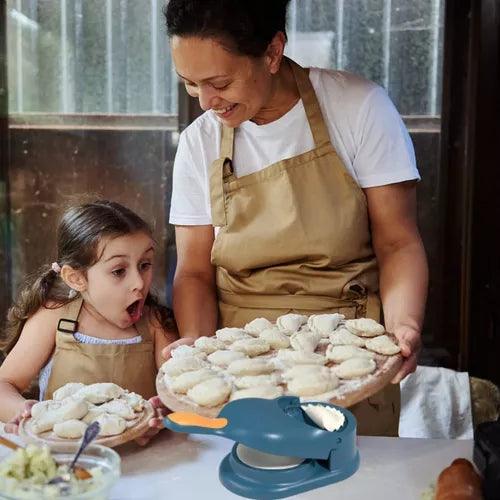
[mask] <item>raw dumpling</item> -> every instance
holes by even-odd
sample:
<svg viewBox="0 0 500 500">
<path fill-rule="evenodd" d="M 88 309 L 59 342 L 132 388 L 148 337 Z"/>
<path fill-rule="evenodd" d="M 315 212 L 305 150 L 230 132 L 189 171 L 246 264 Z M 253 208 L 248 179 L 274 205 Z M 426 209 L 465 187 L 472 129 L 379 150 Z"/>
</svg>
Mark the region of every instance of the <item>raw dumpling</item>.
<svg viewBox="0 0 500 500">
<path fill-rule="evenodd" d="M 223 341 L 213 337 L 201 337 L 195 340 L 194 346 L 198 348 L 205 352 L 205 353 L 210 354 L 218 350 L 223 350 L 226 348 L 226 344 Z"/>
<path fill-rule="evenodd" d="M 239 376 L 250 375 L 257 375 L 270 373 L 274 370 L 274 366 L 272 362 L 262 359 L 242 359 L 231 362 L 228 366 L 227 371 L 233 375 Z"/>
<path fill-rule="evenodd" d="M 56 402 L 52 400 L 47 400 L 45 401 L 41 401 L 34 404 L 31 408 L 31 416 L 34 418 L 39 418 L 44 412 L 58 409 L 61 405 L 61 402 Z"/>
<path fill-rule="evenodd" d="M 94 404 L 100 404 L 120 397 L 124 392 L 126 391 L 115 383 L 97 383 L 85 386 L 72 395 L 73 399 L 83 399 Z"/>
<path fill-rule="evenodd" d="M 166 361 L 161 367 L 161 371 L 166 374 L 170 376 L 176 376 L 181 374 L 185 372 L 198 370 L 209 366 L 207 363 L 198 357 L 194 356 L 190 357 L 182 358 L 172 358 Z"/>
<path fill-rule="evenodd" d="M 303 351 L 314 352 L 322 336 L 318 333 L 313 331 L 306 331 L 304 332 L 297 332 L 293 334 L 290 338 L 290 343 L 293 349 L 299 351 Z"/>
<path fill-rule="evenodd" d="M 282 349 L 290 347 L 290 342 L 289 337 L 278 329 L 273 327 L 262 331 L 259 337 L 268 343 L 272 349 Z"/>
<path fill-rule="evenodd" d="M 237 340 L 248 338 L 252 337 L 244 330 L 239 328 L 231 328 L 223 328 L 216 331 L 216 338 L 226 343 L 226 344 L 230 344 Z"/>
<path fill-rule="evenodd" d="M 373 373 L 376 368 L 376 364 L 373 359 L 363 358 L 352 358 L 343 362 L 335 368 L 335 372 L 337 376 L 343 379 L 351 379 L 356 378 Z"/>
<path fill-rule="evenodd" d="M 77 392 L 86 385 L 82 383 L 78 383 L 74 382 L 75 383 L 68 383 L 56 390 L 53 394 L 52 399 L 56 401 L 59 401 L 71 396 Z"/>
<path fill-rule="evenodd" d="M 311 374 L 319 374 L 325 377 L 328 377 L 330 373 L 330 368 L 320 365 L 308 365 L 305 364 L 293 366 L 283 372 L 283 378 L 286 380 L 290 380 L 297 377 L 303 377 L 307 376 Z"/>
<path fill-rule="evenodd" d="M 145 401 L 143 397 L 138 394 L 134 392 L 130 392 L 126 391 L 121 397 L 121 399 L 125 400 L 128 404 L 129 403 L 132 408 L 135 412 L 139 412 L 143 410 Z"/>
<path fill-rule="evenodd" d="M 295 314 L 287 314 L 281 316 L 276 319 L 276 324 L 280 331 L 289 335 L 298 331 L 302 325 L 307 324 L 307 316 L 303 315 Z"/>
<path fill-rule="evenodd" d="M 225 350 L 216 351 L 209 355 L 207 359 L 214 365 L 222 367 L 226 367 L 232 362 L 236 360 L 245 358 L 247 356 L 242 352 L 233 351 Z"/>
<path fill-rule="evenodd" d="M 252 357 L 268 352 L 270 350 L 270 346 L 267 342 L 260 338 L 251 338 L 249 339 L 245 339 L 237 340 L 231 345 L 229 346 L 229 350 L 242 352 Z"/>
<path fill-rule="evenodd" d="M 235 386 L 239 389 L 245 389 L 258 386 L 265 385 L 279 385 L 281 382 L 281 378 L 278 372 L 274 372 L 269 374 L 235 377 L 234 382 Z"/>
<path fill-rule="evenodd" d="M 187 357 L 194 356 L 204 359 L 207 357 L 207 353 L 200 348 L 188 345 L 181 345 L 175 349 L 171 351 L 171 358 L 183 358 Z"/>
<path fill-rule="evenodd" d="M 358 319 L 347 320 L 345 323 L 346 328 L 353 333 L 360 336 L 365 337 L 372 337 L 380 335 L 385 332 L 385 328 L 374 320 L 369 318 L 360 318 Z"/>
<path fill-rule="evenodd" d="M 325 393 L 334 389 L 338 386 L 339 382 L 337 376 L 330 371 L 328 373 L 324 372 L 310 372 L 304 375 L 295 377 L 288 382 L 288 391 L 292 394 L 299 396 L 315 396 L 319 394 Z"/>
<path fill-rule="evenodd" d="M 331 314 L 311 315 L 308 319 L 307 324 L 309 328 L 313 331 L 317 332 L 326 338 L 331 333 L 336 329 L 340 321 L 344 319 L 344 317 L 342 314 L 335 313 Z"/>
<path fill-rule="evenodd" d="M 336 345 L 355 345 L 359 347 L 363 347 L 366 341 L 365 339 L 352 333 L 345 328 L 340 328 L 330 334 L 329 339 L 331 344 Z"/>
<path fill-rule="evenodd" d="M 283 389 L 281 386 L 271 385 L 262 385 L 236 391 L 232 394 L 231 398 L 232 402 L 234 400 L 246 398 L 254 398 L 273 399 L 279 397 L 283 395 Z"/>
<path fill-rule="evenodd" d="M 123 433 L 127 426 L 125 419 L 115 414 L 102 413 L 94 419 L 100 424 L 100 429 L 99 436 L 110 436 L 117 435 Z"/>
<path fill-rule="evenodd" d="M 132 407 L 125 401 L 120 399 L 116 399 L 100 405 L 100 409 L 105 412 L 112 414 L 118 415 L 126 420 L 132 420 L 137 417 Z"/>
<path fill-rule="evenodd" d="M 88 412 L 89 406 L 87 402 L 83 400 L 75 400 L 69 399 L 57 409 L 50 409 L 42 412 L 40 416 L 32 420 L 31 426 L 33 431 L 37 434 L 53 429 L 54 424 L 69 420 L 75 419 L 79 420 Z"/>
<path fill-rule="evenodd" d="M 225 402 L 228 398 L 231 392 L 231 386 L 221 377 L 215 377 L 200 383 L 196 385 L 187 392 L 187 396 L 200 406 L 209 407 L 217 406 Z"/>
<path fill-rule="evenodd" d="M 87 424 L 79 420 L 73 419 L 58 423 L 53 426 L 53 430 L 56 435 L 61 438 L 71 438 L 69 439 L 81 438 L 85 432 Z"/>
<path fill-rule="evenodd" d="M 204 368 L 202 369 L 183 373 L 173 379 L 170 384 L 171 388 L 174 392 L 184 394 L 190 389 L 201 382 L 217 376 L 216 372 L 208 368 Z"/>
<path fill-rule="evenodd" d="M 328 345 L 327 349 L 325 354 L 327 358 L 335 363 L 340 363 L 348 359 L 353 358 L 367 358 L 372 359 L 375 355 L 371 352 L 359 347 L 352 345 Z"/>
<path fill-rule="evenodd" d="M 305 351 L 297 351 L 289 349 L 279 349 L 277 357 L 286 363 L 293 364 L 324 364 L 328 361 L 325 357 L 319 354 Z"/>
<path fill-rule="evenodd" d="M 97 418 L 97 417 L 105 412 L 98 406 L 93 405 L 85 415 L 82 419 L 83 423 L 89 424 Z"/>
<path fill-rule="evenodd" d="M 385 355 L 392 355 L 396 354 L 400 352 L 400 348 L 386 335 L 382 335 L 370 339 L 366 341 L 366 348 L 377 353 Z"/>
<path fill-rule="evenodd" d="M 270 321 L 265 318 L 256 318 L 250 322 L 245 325 L 244 329 L 252 335 L 258 337 L 261 332 L 265 330 L 273 327 L 273 325 Z"/>
</svg>

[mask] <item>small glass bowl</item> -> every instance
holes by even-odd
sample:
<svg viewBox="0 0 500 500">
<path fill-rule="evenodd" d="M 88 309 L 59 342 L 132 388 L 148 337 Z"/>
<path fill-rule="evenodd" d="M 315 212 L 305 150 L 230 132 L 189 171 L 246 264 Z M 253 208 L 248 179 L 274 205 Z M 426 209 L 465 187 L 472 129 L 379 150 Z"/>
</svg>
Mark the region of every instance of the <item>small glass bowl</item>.
<svg viewBox="0 0 500 500">
<path fill-rule="evenodd" d="M 21 481 L 11 478 L 0 477 L 0 498 L 8 500 L 22 500 L 29 499 L 38 500 L 60 498 L 67 500 L 103 500 L 107 499 L 111 489 L 120 476 L 120 456 L 113 449 L 100 445 L 90 444 L 78 460 L 77 465 L 89 470 L 95 467 L 99 468 L 101 473 L 89 479 L 79 480 L 75 483 L 71 483 L 71 494 L 62 495 L 58 485 L 38 484 L 33 484 L 26 481 Z M 80 444 L 81 443 L 63 443 L 50 445 L 51 454 L 58 465 L 70 465 Z"/>
</svg>

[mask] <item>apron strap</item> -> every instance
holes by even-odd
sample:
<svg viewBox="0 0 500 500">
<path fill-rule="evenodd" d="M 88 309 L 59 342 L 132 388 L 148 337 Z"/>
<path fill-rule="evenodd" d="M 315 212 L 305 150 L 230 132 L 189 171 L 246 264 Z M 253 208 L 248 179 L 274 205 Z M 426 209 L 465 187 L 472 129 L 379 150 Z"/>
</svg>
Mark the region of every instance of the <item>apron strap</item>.
<svg viewBox="0 0 500 500">
<path fill-rule="evenodd" d="M 328 129 L 325 123 L 317 97 L 309 77 L 309 72 L 294 61 L 288 58 L 286 58 L 291 67 L 304 107 L 315 144 L 316 148 L 322 147 L 331 143 Z"/>
<path fill-rule="evenodd" d="M 57 327 L 57 331 L 61 333 L 68 333 L 73 334 L 78 331 L 78 323 L 77 319 L 79 315 L 83 303 L 83 299 L 80 295 L 80 297 L 73 300 L 65 305 L 58 323 Z"/>
<path fill-rule="evenodd" d="M 225 226 L 227 222 L 225 202 L 224 181 L 229 177 L 233 175 L 232 162 L 234 138 L 234 128 L 227 127 L 222 124 L 221 139 L 221 157 L 213 162 L 210 169 L 210 192 L 211 204 L 212 226 Z"/>
</svg>

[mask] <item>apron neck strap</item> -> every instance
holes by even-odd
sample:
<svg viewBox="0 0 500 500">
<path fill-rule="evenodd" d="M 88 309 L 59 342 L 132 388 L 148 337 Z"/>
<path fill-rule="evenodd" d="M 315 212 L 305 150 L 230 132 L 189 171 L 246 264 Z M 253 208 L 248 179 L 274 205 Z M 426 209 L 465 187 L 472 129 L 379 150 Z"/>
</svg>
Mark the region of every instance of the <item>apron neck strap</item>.
<svg viewBox="0 0 500 500">
<path fill-rule="evenodd" d="M 309 77 L 309 72 L 294 61 L 286 57 L 286 61 L 290 64 L 304 107 L 315 144 L 317 149 L 330 143 L 330 139 L 328 129 L 325 123 L 317 97 Z"/>
<path fill-rule="evenodd" d="M 57 327 L 57 331 L 61 333 L 68 333 L 73 334 L 78 331 L 78 323 L 77 319 L 79 315 L 83 303 L 83 299 L 80 295 L 80 297 L 73 300 L 65 305 L 58 323 Z"/>
<path fill-rule="evenodd" d="M 234 128 L 222 125 L 221 136 L 221 149 L 220 158 L 232 160 L 233 158 L 234 133 Z"/>
</svg>

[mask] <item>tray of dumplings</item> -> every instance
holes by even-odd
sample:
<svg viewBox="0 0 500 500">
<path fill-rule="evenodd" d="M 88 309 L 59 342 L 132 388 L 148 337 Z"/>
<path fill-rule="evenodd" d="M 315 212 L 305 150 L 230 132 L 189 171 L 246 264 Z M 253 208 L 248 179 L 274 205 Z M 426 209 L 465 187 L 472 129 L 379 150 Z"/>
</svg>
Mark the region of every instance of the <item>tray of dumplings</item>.
<svg viewBox="0 0 500 500">
<path fill-rule="evenodd" d="M 158 373 L 156 381 L 158 395 L 165 405 L 174 411 L 187 411 L 214 418 L 226 403 L 239 398 L 254 397 L 271 399 L 284 395 L 298 396 L 303 401 L 324 401 L 347 408 L 381 390 L 398 373 L 403 361 L 397 340 L 375 321 L 367 318 L 345 319 L 342 314 L 309 315 L 289 314 L 281 316 L 273 323 L 263 318 L 256 318 L 241 328 L 224 328 L 217 330 L 215 336 L 197 338 L 193 346 L 182 345 L 173 350 L 171 359 L 164 363 Z"/>
<path fill-rule="evenodd" d="M 48 444 L 80 440 L 83 435 L 88 424 L 93 421 L 99 421 L 101 432 L 94 442 L 111 447 L 116 446 L 141 436 L 148 428 L 148 420 L 154 416 L 154 410 L 150 403 L 136 393 L 128 391 L 113 383 L 98 383 L 87 385 L 80 383 L 69 383 L 54 391 L 52 400 L 47 400 L 36 403 L 31 409 L 31 417 L 22 419 L 19 428 L 19 436 L 27 442 L 37 442 L 42 441 Z"/>
</svg>

